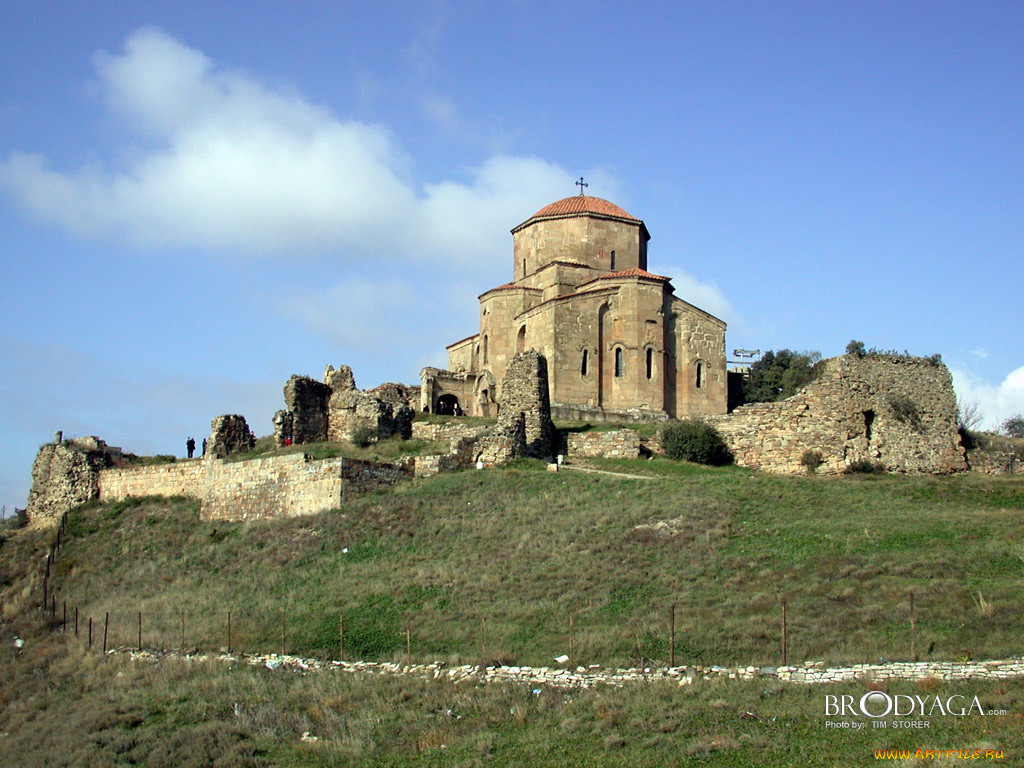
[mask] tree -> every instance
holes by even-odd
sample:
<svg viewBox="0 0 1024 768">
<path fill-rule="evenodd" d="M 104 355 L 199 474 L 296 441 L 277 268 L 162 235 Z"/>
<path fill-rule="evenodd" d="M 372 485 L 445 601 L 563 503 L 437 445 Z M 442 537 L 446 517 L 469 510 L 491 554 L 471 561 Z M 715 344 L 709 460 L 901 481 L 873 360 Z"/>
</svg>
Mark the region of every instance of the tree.
<svg viewBox="0 0 1024 768">
<path fill-rule="evenodd" d="M 820 371 L 818 364 L 822 359 L 818 351 L 804 352 L 797 352 L 787 349 L 776 352 L 768 351 L 751 366 L 749 378 L 744 385 L 744 402 L 773 402 L 792 396 L 801 388 L 814 379 Z"/>
<path fill-rule="evenodd" d="M 984 414 L 980 409 L 978 401 L 970 401 L 958 399 L 957 403 L 958 409 L 958 414 L 957 418 L 958 428 L 962 431 L 971 430 L 978 426 L 984 418 Z"/>
<path fill-rule="evenodd" d="M 1008 436 L 1014 438 L 1024 438 L 1024 415 L 1018 413 L 1005 420 L 1002 425 L 1002 431 Z"/>
</svg>

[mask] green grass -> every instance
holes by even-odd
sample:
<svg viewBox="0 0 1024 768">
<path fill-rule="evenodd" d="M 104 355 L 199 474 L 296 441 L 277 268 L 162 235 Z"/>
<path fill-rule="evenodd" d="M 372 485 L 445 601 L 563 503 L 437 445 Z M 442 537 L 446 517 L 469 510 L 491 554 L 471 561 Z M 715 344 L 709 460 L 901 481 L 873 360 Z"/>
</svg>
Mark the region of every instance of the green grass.
<svg viewBox="0 0 1024 768">
<path fill-rule="evenodd" d="M 411 631 L 413 659 L 546 665 L 567 649 L 570 615 L 577 663 L 624 666 L 643 660 L 668 661 L 668 606 L 675 604 L 677 664 L 779 664 L 780 599 L 787 600 L 789 660 L 838 663 L 910 658 L 909 592 L 915 593 L 918 651 L 923 660 L 1019 656 L 1024 627 L 1020 590 L 1024 569 L 1024 480 L 1018 477 L 773 477 L 735 467 L 709 468 L 657 459 L 588 461 L 596 468 L 648 476 L 639 480 L 567 471 L 548 473 L 538 461 L 422 479 L 350 499 L 344 508 L 313 517 L 253 523 L 202 522 L 192 500 L 152 498 L 81 506 L 69 517 L 67 541 L 53 568 L 59 618 L 65 604 L 78 609 L 81 635 L 76 642 L 34 608 L 47 534 L 33 529 L 18 531 L 0 546 L 4 622 L 0 623 L 0 764 L 25 766 L 383 766 L 840 766 L 872 764 L 874 748 L 998 748 L 1011 765 L 1024 751 L 1020 682 L 894 683 L 889 692 L 979 696 L 986 709 L 1006 709 L 1008 716 L 932 718 L 929 731 L 837 731 L 824 728 L 824 694 L 862 695 L 865 685 L 805 687 L 768 680 L 699 682 L 690 688 L 664 684 L 572 692 L 526 686 L 297 672 L 169 660 L 155 666 L 84 649 L 87 617 L 99 628 L 109 611 L 110 646 L 135 646 L 142 612 L 144 646 L 180 646 L 210 650 L 227 646 L 227 613 L 231 612 L 233 649 L 336 656 L 339 614 L 344 616 L 347 657 L 405 659 L 405 629 Z M 27 640 L 24 651 L 14 651 L 13 632 Z"/>
<path fill-rule="evenodd" d="M 651 476 L 645 481 L 573 472 L 544 473 L 539 462 L 520 462 L 509 469 L 441 475 L 350 499 L 345 508 L 318 516 L 257 523 L 200 522 L 196 504 L 186 500 L 131 500 L 113 505 L 88 505 L 71 515 L 69 542 L 58 561 L 54 586 L 61 600 L 96 618 L 109 612 L 118 644 L 136 644 L 138 612 L 144 613 L 144 644 L 179 646 L 183 610 L 187 645 L 212 649 L 227 645 L 227 613 L 231 611 L 234 648 L 278 651 L 282 645 L 296 653 L 335 655 L 339 615 L 344 617 L 349 655 L 370 658 L 404 657 L 406 627 L 411 631 L 414 658 L 479 662 L 481 625 L 486 624 L 486 656 L 541 666 L 566 651 L 569 615 L 573 616 L 575 653 L 580 662 L 624 667 L 644 659 L 667 663 L 667 612 L 676 605 L 677 660 L 691 663 L 774 664 L 780 655 L 780 600 L 787 600 L 789 661 L 811 659 L 838 663 L 910 658 L 909 593 L 915 593 L 917 647 L 923 659 L 990 658 L 1019 654 L 1024 627 L 1018 591 L 1024 571 L 1024 482 L 1013 477 L 772 477 L 733 467 L 714 469 L 656 459 L 648 461 L 594 461 L 599 468 Z"/>
<path fill-rule="evenodd" d="M 0 738 L 0 764 L 23 767 L 144 765 L 153 768 L 197 768 L 208 766 L 303 768 L 405 766 L 544 766 L 549 768 L 698 766 L 841 767 L 873 764 L 874 749 L 1003 749 L 1005 764 L 1013 764 L 1024 750 L 1024 730 L 1020 726 L 1024 697 L 1016 683 L 905 682 L 886 687 L 891 694 L 979 697 L 984 710 L 1006 710 L 1009 715 L 930 717 L 928 731 L 866 729 L 858 732 L 826 729 L 824 695 L 861 697 L 869 688 L 861 684 L 806 687 L 767 681 L 701 681 L 686 687 L 665 683 L 575 691 L 499 683 L 486 685 L 414 678 L 378 677 L 327 672 L 308 673 L 171 659 L 155 664 L 114 656 L 102 658 L 60 638 L 33 638 L 17 659 L 5 635 L 0 657 L 5 673 L 0 682 L 4 734 Z M 317 741 L 301 741 L 306 732 Z"/>
</svg>

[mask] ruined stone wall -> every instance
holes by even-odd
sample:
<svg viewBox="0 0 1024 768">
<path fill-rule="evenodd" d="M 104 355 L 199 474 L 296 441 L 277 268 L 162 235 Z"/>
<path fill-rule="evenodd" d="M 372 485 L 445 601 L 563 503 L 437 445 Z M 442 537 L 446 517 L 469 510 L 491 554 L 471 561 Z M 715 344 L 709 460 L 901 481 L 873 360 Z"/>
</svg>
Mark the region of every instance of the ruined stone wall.
<svg viewBox="0 0 1024 768">
<path fill-rule="evenodd" d="M 411 428 L 411 434 L 413 438 L 431 441 L 454 440 L 464 437 L 476 437 L 489 426 L 477 423 L 466 423 L 462 422 L 442 423 L 414 422 Z"/>
<path fill-rule="evenodd" d="M 214 457 L 225 457 L 233 454 L 250 452 L 255 447 L 255 438 L 243 416 L 235 414 L 215 417 L 211 423 L 211 434 L 207 448 L 206 453 Z"/>
<path fill-rule="evenodd" d="M 187 496 L 201 499 L 208 495 L 207 482 L 209 470 L 208 466 L 215 459 L 207 458 L 182 461 L 173 463 L 105 469 L 98 474 L 95 498 L 105 501 L 115 501 L 130 497 L 154 495 L 171 496 Z"/>
<path fill-rule="evenodd" d="M 567 456 L 578 458 L 613 457 L 634 458 L 640 455 L 641 442 L 639 433 L 634 430 L 616 430 L 602 432 L 594 431 L 579 433 L 568 432 L 566 439 L 567 451 Z"/>
<path fill-rule="evenodd" d="M 104 501 L 115 501 L 131 496 L 164 495 L 182 495 L 200 499 L 203 519 L 249 520 L 313 514 L 340 507 L 346 493 L 378 489 L 410 476 L 413 468 L 344 458 L 313 460 L 300 453 L 245 461 L 227 462 L 213 458 L 163 465 L 102 470 L 99 474 L 99 498 Z"/>
<path fill-rule="evenodd" d="M 806 471 L 799 461 L 806 451 L 815 450 L 825 459 L 818 473 L 840 473 L 850 464 L 861 459 L 881 463 L 887 470 L 901 472 L 946 473 L 967 469 L 956 426 L 957 407 L 950 374 L 943 364 L 926 359 L 883 355 L 846 355 L 826 361 L 822 375 L 792 397 L 780 402 L 753 404 L 740 407 L 731 414 L 707 419 L 719 430 L 740 465 L 780 473 L 794 474 Z"/>
<path fill-rule="evenodd" d="M 557 445 L 557 433 L 551 420 L 546 359 L 535 350 L 531 349 L 515 355 L 510 362 L 501 387 L 500 411 L 497 424 L 479 439 L 479 460 L 486 465 L 498 465 L 519 457 L 551 458 Z"/>
<path fill-rule="evenodd" d="M 32 466 L 32 485 L 29 493 L 26 514 L 30 525 L 54 525 L 66 511 L 75 505 L 97 498 L 100 471 L 117 463 L 122 455 L 119 448 L 108 447 L 103 441 L 92 436 L 75 440 L 55 442 L 41 446 Z"/>
<path fill-rule="evenodd" d="M 284 395 L 286 409 L 275 414 L 275 441 L 281 447 L 289 440 L 295 444 L 302 444 L 325 441 L 328 436 L 328 402 L 332 394 L 332 389 L 325 383 L 318 382 L 310 377 L 293 375 L 284 386 Z"/>
<path fill-rule="evenodd" d="M 1024 472 L 1024 462 L 1012 451 L 969 451 L 966 456 L 970 471 L 986 474 L 1016 474 Z"/>
</svg>

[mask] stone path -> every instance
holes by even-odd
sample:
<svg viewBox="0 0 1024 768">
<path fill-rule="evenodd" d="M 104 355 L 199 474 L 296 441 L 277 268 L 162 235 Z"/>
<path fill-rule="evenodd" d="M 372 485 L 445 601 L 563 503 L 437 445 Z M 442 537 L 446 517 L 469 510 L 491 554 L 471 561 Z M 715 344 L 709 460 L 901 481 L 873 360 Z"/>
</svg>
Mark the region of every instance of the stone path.
<svg viewBox="0 0 1024 768">
<path fill-rule="evenodd" d="M 630 479 L 655 480 L 667 479 L 663 476 L 634 474 L 604 470 L 576 465 L 563 464 L 559 466 L 559 471 L 568 470 L 605 475 Z"/>
<path fill-rule="evenodd" d="M 175 657 L 198 662 L 218 661 L 301 671 L 330 670 L 354 673 L 393 675 L 413 675 L 426 678 L 483 683 L 500 681 L 561 688 L 588 688 L 601 685 L 620 686 L 627 684 L 672 681 L 683 687 L 699 680 L 728 679 L 766 679 L 798 684 L 840 683 L 866 679 L 878 681 L 893 679 L 917 680 L 927 678 L 949 681 L 980 680 L 1004 680 L 1024 677 L 1024 658 L 977 662 L 892 662 L 884 664 L 862 664 L 838 668 L 827 668 L 823 662 L 807 662 L 800 666 L 760 667 L 681 666 L 670 668 L 619 669 L 594 666 L 572 670 L 546 667 L 510 666 L 447 665 L 440 661 L 427 664 L 404 664 L 385 662 L 324 661 L 279 654 L 181 654 L 174 652 L 122 649 L 111 649 L 110 654 L 127 654 L 134 660 L 153 662 Z"/>
</svg>

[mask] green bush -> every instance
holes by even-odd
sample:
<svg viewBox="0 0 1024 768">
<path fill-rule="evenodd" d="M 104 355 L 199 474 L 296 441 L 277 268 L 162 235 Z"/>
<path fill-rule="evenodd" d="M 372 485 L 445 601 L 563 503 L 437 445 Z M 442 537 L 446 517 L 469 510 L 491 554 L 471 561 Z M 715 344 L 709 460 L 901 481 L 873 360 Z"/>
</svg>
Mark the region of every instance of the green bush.
<svg viewBox="0 0 1024 768">
<path fill-rule="evenodd" d="M 910 397 L 903 395 L 889 397 L 888 402 L 893 411 L 894 416 L 899 422 L 907 425 L 914 429 L 920 429 L 921 425 L 920 414 L 915 403 Z"/>
<path fill-rule="evenodd" d="M 848 464 L 844 471 L 845 474 L 881 474 L 887 472 L 881 463 L 872 461 L 868 459 L 860 459 Z"/>
<path fill-rule="evenodd" d="M 804 452 L 801 457 L 800 461 L 801 465 L 807 469 L 808 473 L 813 474 L 824 462 L 824 458 L 820 451 L 811 449 Z"/>
<path fill-rule="evenodd" d="M 663 444 L 666 455 L 672 459 L 689 461 L 702 464 L 717 466 L 732 463 L 733 457 L 721 436 L 713 426 L 697 419 L 691 419 L 668 425 L 663 432 Z"/>
<path fill-rule="evenodd" d="M 365 448 L 377 441 L 378 437 L 377 429 L 366 425 L 356 427 L 352 434 L 351 442 L 360 447 Z"/>
</svg>

